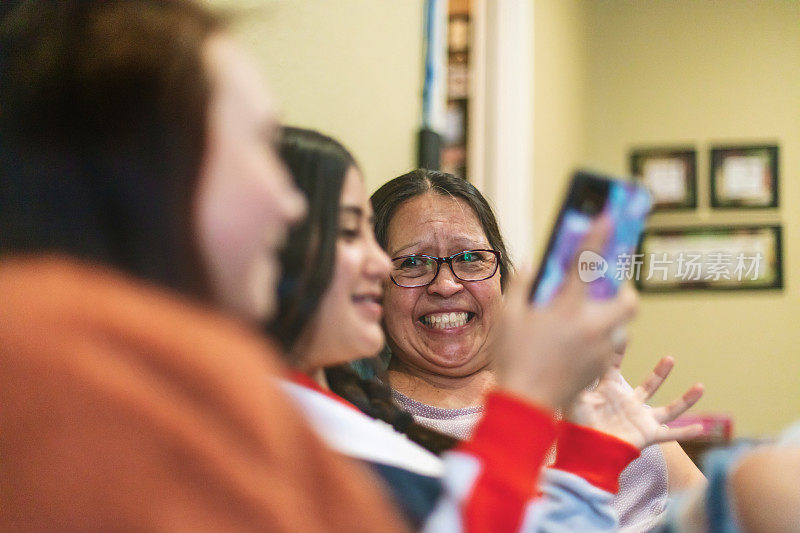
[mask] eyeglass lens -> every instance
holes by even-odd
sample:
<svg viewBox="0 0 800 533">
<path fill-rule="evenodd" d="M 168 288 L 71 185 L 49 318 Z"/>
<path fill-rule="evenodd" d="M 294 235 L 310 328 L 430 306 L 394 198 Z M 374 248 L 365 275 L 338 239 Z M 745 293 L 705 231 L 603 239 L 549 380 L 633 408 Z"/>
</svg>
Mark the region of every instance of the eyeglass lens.
<svg viewBox="0 0 800 533">
<path fill-rule="evenodd" d="M 432 281 L 437 273 L 437 259 L 421 255 L 412 255 L 393 259 L 392 279 L 399 285 L 412 287 L 426 285 Z M 497 266 L 497 256 L 490 251 L 473 250 L 462 252 L 452 257 L 450 262 L 454 275 L 463 281 L 478 281 L 486 279 L 493 275 Z"/>
</svg>

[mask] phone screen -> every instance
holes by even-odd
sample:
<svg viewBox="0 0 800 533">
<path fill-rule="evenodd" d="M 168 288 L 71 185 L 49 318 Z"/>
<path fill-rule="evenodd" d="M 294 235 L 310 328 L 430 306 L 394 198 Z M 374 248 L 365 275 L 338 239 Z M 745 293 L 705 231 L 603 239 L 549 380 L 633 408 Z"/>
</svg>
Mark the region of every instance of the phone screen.
<svg viewBox="0 0 800 533">
<path fill-rule="evenodd" d="M 573 177 L 566 198 L 562 207 L 531 293 L 531 301 L 537 306 L 545 306 L 554 298 L 577 259 L 581 280 L 589 284 L 589 294 L 595 298 L 606 298 L 613 297 L 624 280 L 630 279 L 626 269 L 630 268 L 632 256 L 639 242 L 652 202 L 649 194 L 645 188 L 639 185 L 579 170 Z M 612 225 L 611 234 L 601 254 L 579 250 L 580 245 L 590 228 L 595 218 L 603 214 L 607 215 Z"/>
</svg>

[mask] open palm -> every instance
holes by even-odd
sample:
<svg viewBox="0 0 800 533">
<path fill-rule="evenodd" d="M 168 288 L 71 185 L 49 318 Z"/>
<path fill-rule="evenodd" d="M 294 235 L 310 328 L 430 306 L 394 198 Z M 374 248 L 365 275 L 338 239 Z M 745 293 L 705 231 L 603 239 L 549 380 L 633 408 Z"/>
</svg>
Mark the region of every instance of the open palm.
<svg viewBox="0 0 800 533">
<path fill-rule="evenodd" d="M 703 385 L 695 384 L 680 397 L 664 406 L 652 408 L 644 403 L 660 388 L 675 364 L 671 357 L 663 357 L 651 373 L 636 389 L 631 390 L 623 381 L 618 366 L 612 367 L 599 382 L 596 388 L 582 392 L 572 405 L 567 417 L 574 423 L 595 429 L 619 438 L 641 449 L 652 444 L 670 441 L 691 439 L 699 434 L 703 427 L 698 424 L 677 428 L 669 428 L 665 424 L 675 419 L 694 405 L 703 394 Z"/>
</svg>

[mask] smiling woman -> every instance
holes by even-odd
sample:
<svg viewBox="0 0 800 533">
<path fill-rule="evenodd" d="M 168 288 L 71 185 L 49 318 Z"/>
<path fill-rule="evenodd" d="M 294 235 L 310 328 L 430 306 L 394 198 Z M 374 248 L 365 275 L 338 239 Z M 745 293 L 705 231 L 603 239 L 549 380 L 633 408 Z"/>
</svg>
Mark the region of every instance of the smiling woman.
<svg viewBox="0 0 800 533">
<path fill-rule="evenodd" d="M 307 220 L 293 229 L 281 257 L 283 276 L 279 288 L 278 313 L 269 328 L 281 342 L 292 358 L 293 363 L 304 370 L 316 370 L 351 360 L 355 357 L 368 357 L 379 351 L 383 341 L 383 333 L 380 327 L 382 284 L 389 271 L 388 259 L 374 240 L 372 229 L 372 214 L 359 169 L 350 153 L 338 142 L 314 131 L 288 127 L 281 132 L 280 153 L 300 189 L 306 193 L 310 207 Z"/>
<path fill-rule="evenodd" d="M 391 272 L 396 286 L 388 286 L 386 294 L 386 307 L 392 311 L 386 316 L 386 329 L 390 332 L 389 343 L 393 351 L 408 356 L 394 362 L 395 366 L 401 363 L 423 372 L 456 377 L 468 377 L 487 368 L 489 351 L 486 346 L 495 315 L 502 304 L 500 275 L 495 276 L 497 257 L 492 251 L 484 253 L 484 271 L 476 279 L 466 282 L 456 274 L 463 267 L 451 262 L 430 271 L 425 284 L 398 283 L 397 279 L 406 279 L 403 256 L 410 253 L 434 256 L 454 256 L 463 260 L 463 250 L 490 249 L 490 244 L 474 211 L 464 200 L 437 194 L 424 194 L 410 200 L 398 208 L 388 228 L 387 248 L 397 267 Z"/>
<path fill-rule="evenodd" d="M 392 285 L 387 286 L 385 298 L 387 341 L 395 356 L 390 361 L 389 376 L 393 389 L 427 405 L 450 408 L 475 408 L 476 402 L 495 382 L 490 368 L 491 352 L 488 348 L 490 334 L 502 305 L 502 291 L 510 275 L 511 264 L 496 221 L 488 203 L 476 188 L 464 180 L 444 174 L 419 170 L 389 181 L 371 197 L 376 210 L 376 236 L 393 259 Z M 411 254 L 449 257 L 473 250 L 490 250 L 482 253 L 489 266 L 485 276 L 458 276 L 461 267 L 441 264 L 433 275 L 428 275 L 424 283 L 398 283 L 396 278 L 403 278 L 401 257 Z M 458 431 L 455 436 L 466 438 L 466 432 Z"/>
<path fill-rule="evenodd" d="M 376 217 L 376 234 L 380 243 L 393 259 L 392 283 L 386 285 L 384 325 L 391 354 L 388 369 L 389 382 L 395 402 L 413 414 L 418 423 L 463 440 L 469 438 L 483 413 L 484 398 L 497 384 L 497 353 L 491 345 L 502 325 L 501 316 L 504 308 L 503 287 L 510 275 L 505 247 L 489 204 L 477 189 L 464 179 L 433 171 L 416 170 L 388 182 L 372 195 Z M 619 493 L 613 501 L 623 529 L 644 530 L 664 510 L 667 500 L 668 479 L 665 455 L 658 446 L 650 446 L 621 474 Z M 674 478 L 703 478 L 680 449 L 666 447 Z M 562 325 L 555 324 L 550 334 L 555 335 Z"/>
</svg>

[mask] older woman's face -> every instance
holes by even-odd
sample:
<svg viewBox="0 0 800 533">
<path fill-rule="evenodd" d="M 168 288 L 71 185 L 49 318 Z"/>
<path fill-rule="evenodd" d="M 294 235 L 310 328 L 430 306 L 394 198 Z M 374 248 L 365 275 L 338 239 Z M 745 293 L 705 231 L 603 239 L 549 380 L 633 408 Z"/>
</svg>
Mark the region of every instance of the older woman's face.
<svg viewBox="0 0 800 533">
<path fill-rule="evenodd" d="M 277 136 L 274 106 L 258 71 L 248 58 L 234 43 L 222 36 L 209 39 L 206 49 L 206 63 L 211 78 L 213 95 L 208 112 L 208 141 L 196 205 L 196 224 L 200 249 L 210 274 L 210 281 L 220 303 L 231 311 L 253 320 L 264 320 L 274 312 L 280 270 L 277 253 L 285 238 L 290 224 L 298 221 L 305 211 L 305 199 L 294 186 L 272 143 Z"/>
<path fill-rule="evenodd" d="M 499 272 L 489 279 L 475 282 L 464 282 L 457 279 L 447 265 L 442 265 L 436 279 L 426 287 L 404 288 L 388 283 L 384 301 L 385 325 L 393 355 L 409 366 L 427 373 L 456 377 L 469 375 L 487 366 L 490 361 L 487 339 L 502 306 L 502 298 Z M 425 193 L 406 202 L 397 209 L 388 227 L 387 251 L 390 257 L 417 253 L 440 257 L 448 256 L 466 250 L 492 248 L 473 209 L 464 200 L 432 193 Z M 429 318 L 445 314 L 456 313 L 456 319 L 467 318 L 467 323 L 460 326 L 461 320 L 451 321 L 452 327 L 431 326 Z"/>
</svg>

